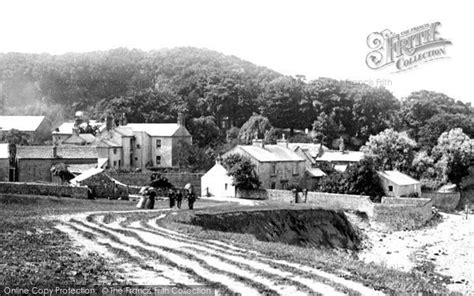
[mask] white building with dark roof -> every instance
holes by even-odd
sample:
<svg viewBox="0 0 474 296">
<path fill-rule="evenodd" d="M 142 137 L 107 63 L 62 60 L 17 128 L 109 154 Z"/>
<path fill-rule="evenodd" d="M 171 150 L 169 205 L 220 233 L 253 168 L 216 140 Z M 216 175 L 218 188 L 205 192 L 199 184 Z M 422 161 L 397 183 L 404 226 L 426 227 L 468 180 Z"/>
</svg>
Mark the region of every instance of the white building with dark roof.
<svg viewBox="0 0 474 296">
<path fill-rule="evenodd" d="M 377 172 L 378 175 L 385 194 L 386 196 L 397 197 L 407 197 L 416 196 L 421 197 L 421 183 L 417 180 L 407 175 L 395 170 L 389 171 L 381 171 Z"/>
</svg>

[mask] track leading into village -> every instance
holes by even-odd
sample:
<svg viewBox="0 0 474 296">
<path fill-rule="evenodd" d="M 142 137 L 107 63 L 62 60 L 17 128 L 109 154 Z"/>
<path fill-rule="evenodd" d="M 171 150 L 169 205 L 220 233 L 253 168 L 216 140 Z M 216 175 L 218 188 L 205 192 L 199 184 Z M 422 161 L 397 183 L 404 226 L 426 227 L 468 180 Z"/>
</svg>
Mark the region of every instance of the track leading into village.
<svg viewBox="0 0 474 296">
<path fill-rule="evenodd" d="M 182 286 L 201 285 L 216 288 L 220 295 L 238 294 L 247 295 L 381 295 L 382 293 L 357 283 L 311 267 L 282 260 L 278 260 L 256 252 L 219 241 L 199 239 L 161 227 L 155 222 L 174 213 L 169 210 L 154 210 L 152 215 L 146 215 L 146 219 L 135 214 L 140 211 L 124 212 L 98 212 L 59 216 L 60 223 L 57 228 L 65 232 L 87 252 L 96 252 L 118 265 L 120 271 L 130 283 L 145 285 L 178 285 Z M 110 215 L 116 216 L 110 220 Z"/>
</svg>

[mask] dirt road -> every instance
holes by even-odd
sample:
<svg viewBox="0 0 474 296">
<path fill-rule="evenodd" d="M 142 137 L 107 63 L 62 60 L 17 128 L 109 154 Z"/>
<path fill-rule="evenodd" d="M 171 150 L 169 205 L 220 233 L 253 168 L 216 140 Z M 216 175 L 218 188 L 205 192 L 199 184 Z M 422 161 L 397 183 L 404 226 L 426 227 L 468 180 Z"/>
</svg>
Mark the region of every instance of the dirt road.
<svg viewBox="0 0 474 296">
<path fill-rule="evenodd" d="M 57 217 L 61 222 L 57 227 L 68 234 L 86 252 L 94 251 L 118 265 L 122 275 L 132 283 L 152 285 L 203 285 L 215 287 L 223 294 L 231 292 L 243 295 L 343 295 L 347 294 L 358 295 L 381 295 L 381 293 L 365 286 L 308 266 L 281 260 L 275 260 L 264 255 L 220 241 L 196 239 L 158 226 L 156 220 L 172 214 L 169 210 L 155 210 L 153 217 L 143 221 L 127 219 L 127 212 L 115 212 L 120 217 L 114 221 L 107 221 L 106 213 L 87 213 L 61 216 Z"/>
</svg>

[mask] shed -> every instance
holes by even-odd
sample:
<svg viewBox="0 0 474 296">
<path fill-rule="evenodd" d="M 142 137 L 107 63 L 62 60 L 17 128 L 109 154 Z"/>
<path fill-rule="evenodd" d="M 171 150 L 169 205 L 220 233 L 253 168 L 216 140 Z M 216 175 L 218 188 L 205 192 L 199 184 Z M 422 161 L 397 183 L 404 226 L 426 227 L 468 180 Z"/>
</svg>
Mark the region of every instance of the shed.
<svg viewBox="0 0 474 296">
<path fill-rule="evenodd" d="M 231 184 L 233 184 L 233 178 L 227 174 L 228 172 L 226 168 L 219 162 L 215 162 L 217 163 L 207 172 L 201 177 L 201 196 L 231 197 L 235 197 L 235 186 Z"/>
<path fill-rule="evenodd" d="M 110 177 L 105 173 L 103 169 L 97 168 L 93 168 L 84 172 L 73 179 L 69 182 L 73 185 L 80 186 L 86 186 L 90 188 L 93 196 L 98 198 L 119 199 L 117 198 L 128 199 L 128 188 L 116 183 L 115 180 Z"/>
<path fill-rule="evenodd" d="M 421 197 L 421 184 L 418 180 L 414 179 L 407 175 L 395 170 L 391 171 L 381 171 L 377 172 L 378 175 L 385 194 L 386 196 L 397 197 Z"/>
</svg>

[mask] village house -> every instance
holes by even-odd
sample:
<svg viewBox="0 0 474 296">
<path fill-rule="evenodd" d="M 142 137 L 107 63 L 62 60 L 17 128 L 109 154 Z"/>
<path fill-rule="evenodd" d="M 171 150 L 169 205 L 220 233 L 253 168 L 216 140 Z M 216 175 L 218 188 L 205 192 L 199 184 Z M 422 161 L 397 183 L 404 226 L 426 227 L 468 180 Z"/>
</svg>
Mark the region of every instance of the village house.
<svg viewBox="0 0 474 296">
<path fill-rule="evenodd" d="M 319 155 L 315 158 L 315 162 L 318 163 L 324 162 L 328 163 L 336 170 L 342 172 L 346 170 L 349 165 L 358 163 L 364 158 L 364 153 L 359 151 L 345 151 L 347 150 L 342 151 L 328 150 Z"/>
<path fill-rule="evenodd" d="M 68 145 L 82 145 L 95 147 L 97 151 L 99 162 L 109 169 L 143 169 L 151 167 L 160 168 L 169 168 L 178 166 L 177 160 L 178 150 L 182 141 L 192 145 L 192 136 L 184 125 L 184 116 L 179 114 L 177 123 L 132 123 L 125 125 L 116 126 L 112 116 L 106 116 L 105 123 L 99 123 L 91 121 L 85 122 L 82 117 L 82 113 L 78 112 L 74 123 L 63 123 L 53 134 L 53 142 L 61 146 Z M 87 127 L 87 124 L 96 126 L 96 135 L 79 133 L 79 127 L 83 130 Z"/>
<path fill-rule="evenodd" d="M 43 116 L 0 116 L 0 141 L 4 138 L 9 131 L 13 130 L 17 130 L 27 135 L 29 141 L 40 143 L 46 140 L 49 140 L 51 136 L 51 123 Z"/>
<path fill-rule="evenodd" d="M 136 167 L 141 168 L 151 167 L 164 168 L 176 167 L 178 164 L 178 154 L 180 143 L 184 142 L 190 145 L 192 144 L 192 136 L 186 128 L 184 124 L 184 116 L 180 113 L 177 123 L 138 123 L 128 124 L 125 126 L 132 129 L 135 140 L 135 147 L 133 151 L 134 162 Z"/>
<path fill-rule="evenodd" d="M 385 194 L 386 196 L 395 197 L 421 197 L 421 183 L 417 180 L 414 179 L 409 176 L 398 171 L 393 170 L 391 171 L 381 171 L 377 172 L 378 175 Z"/>
<path fill-rule="evenodd" d="M 233 184 L 233 178 L 227 174 L 228 170 L 224 167 L 219 158 L 214 166 L 201 177 L 201 196 L 205 196 L 210 197 L 210 196 L 225 197 L 235 197 L 236 191 L 235 187 Z"/>
<path fill-rule="evenodd" d="M 96 140 L 94 136 L 91 132 L 93 130 L 101 131 L 105 128 L 105 124 L 102 122 L 98 122 L 94 120 L 86 120 L 82 111 L 75 112 L 75 117 L 73 122 L 64 122 L 52 132 L 52 140 L 54 145 L 60 145 L 64 144 L 75 145 L 93 145 Z"/>
<path fill-rule="evenodd" d="M 223 158 L 232 154 L 238 154 L 248 157 L 255 166 L 256 173 L 261 181 L 261 187 L 269 189 L 288 189 L 290 185 L 300 185 L 304 182 L 306 166 L 305 159 L 294 152 L 288 145 L 288 141 L 284 139 L 278 141 L 276 145 L 266 145 L 263 140 L 258 139 L 254 139 L 252 145 L 239 145 L 224 154 Z"/>
<path fill-rule="evenodd" d="M 40 181 L 45 182 L 53 182 L 53 177 L 51 171 L 52 166 L 63 162 L 68 167 L 71 172 L 79 173 L 82 171 L 98 166 L 98 156 L 96 147 L 80 146 L 17 146 L 16 159 L 16 176 L 15 181 L 28 182 Z"/>
</svg>

